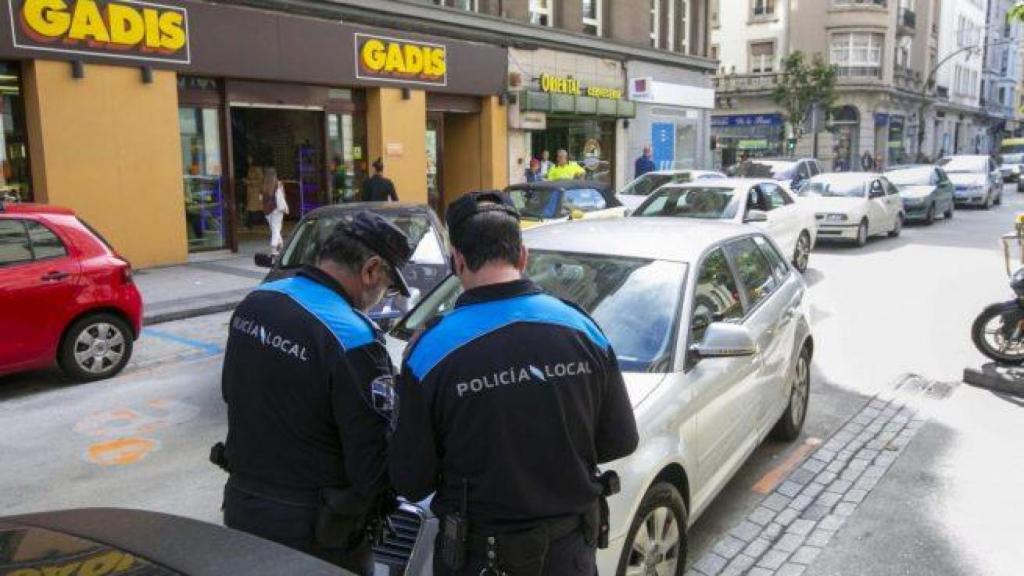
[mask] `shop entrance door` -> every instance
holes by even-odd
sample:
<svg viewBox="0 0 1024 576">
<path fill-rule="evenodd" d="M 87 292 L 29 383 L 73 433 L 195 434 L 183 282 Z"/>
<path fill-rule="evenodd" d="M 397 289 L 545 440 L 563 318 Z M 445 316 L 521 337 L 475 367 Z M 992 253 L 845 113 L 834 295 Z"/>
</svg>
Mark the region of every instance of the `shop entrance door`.
<svg viewBox="0 0 1024 576">
<path fill-rule="evenodd" d="M 427 194 L 428 203 L 439 216 L 443 214 L 443 204 L 442 200 L 444 197 L 442 189 L 443 177 L 444 121 L 444 112 L 428 112 L 426 122 Z"/>
<path fill-rule="evenodd" d="M 183 183 L 183 196 L 186 221 L 186 235 L 189 252 L 223 249 L 228 241 L 227 229 L 226 208 L 221 149 L 221 118 L 219 106 L 182 106 L 179 110 L 179 122 L 182 162 L 184 168 Z"/>
<path fill-rule="evenodd" d="M 331 202 L 329 189 L 326 185 L 325 134 L 325 116 L 322 109 L 309 107 L 277 107 L 231 104 L 232 154 L 234 170 L 235 194 L 238 211 L 238 232 L 239 244 L 257 244 L 269 240 L 269 231 L 263 211 L 261 193 L 272 186 L 274 177 L 282 182 L 289 211 L 286 222 L 299 220 L 305 213 Z"/>
</svg>

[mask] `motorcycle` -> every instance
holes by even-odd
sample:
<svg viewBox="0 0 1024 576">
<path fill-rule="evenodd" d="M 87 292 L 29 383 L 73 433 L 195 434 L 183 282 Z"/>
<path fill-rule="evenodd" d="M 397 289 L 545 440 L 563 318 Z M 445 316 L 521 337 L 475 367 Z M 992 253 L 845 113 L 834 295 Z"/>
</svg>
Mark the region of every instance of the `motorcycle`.
<svg viewBox="0 0 1024 576">
<path fill-rule="evenodd" d="M 1014 365 L 1024 364 L 1024 213 L 1017 216 L 1015 231 L 1002 237 L 1007 273 L 1010 277 L 1010 286 L 1016 296 L 1013 300 L 989 305 L 974 320 L 971 333 L 973 343 L 982 354 L 998 363 Z M 1014 242 L 1021 250 L 1021 267 L 1011 273 L 1011 246 Z"/>
</svg>

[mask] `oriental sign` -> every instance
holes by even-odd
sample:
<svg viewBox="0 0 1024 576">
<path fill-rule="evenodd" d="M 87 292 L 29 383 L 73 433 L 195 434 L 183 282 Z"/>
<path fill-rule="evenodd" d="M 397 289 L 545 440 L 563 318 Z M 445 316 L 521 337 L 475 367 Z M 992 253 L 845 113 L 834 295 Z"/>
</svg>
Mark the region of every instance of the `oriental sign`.
<svg viewBox="0 0 1024 576">
<path fill-rule="evenodd" d="M 579 80 L 568 77 L 561 77 L 545 74 L 541 74 L 539 81 L 541 90 L 546 93 L 571 95 L 574 96 L 585 96 L 593 98 L 613 100 L 621 100 L 623 96 L 623 90 L 621 89 L 598 87 L 593 86 L 583 87 Z"/>
<path fill-rule="evenodd" d="M 447 49 L 445 45 L 418 41 L 406 40 L 356 33 L 355 37 L 356 77 L 361 79 L 438 86 L 447 86 Z"/>
<path fill-rule="evenodd" d="M 186 8 L 129 0 L 9 0 L 14 47 L 71 54 L 184 64 L 190 63 L 188 17 Z"/>
</svg>

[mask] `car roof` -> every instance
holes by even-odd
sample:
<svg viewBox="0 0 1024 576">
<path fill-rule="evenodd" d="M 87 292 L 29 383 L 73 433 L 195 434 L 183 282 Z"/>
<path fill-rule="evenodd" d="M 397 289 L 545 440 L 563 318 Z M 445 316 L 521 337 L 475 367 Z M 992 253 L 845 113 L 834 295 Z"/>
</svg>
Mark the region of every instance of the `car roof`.
<svg viewBox="0 0 1024 576">
<path fill-rule="evenodd" d="M 723 222 L 695 222 L 691 220 L 672 218 L 624 218 L 616 219 L 575 221 L 534 228 L 524 232 L 524 241 L 530 249 L 606 255 L 683 262 L 695 262 L 711 246 L 728 239 L 748 235 L 758 231 L 753 227 Z"/>
<path fill-rule="evenodd" d="M 957 158 L 972 159 L 989 159 L 991 156 L 980 154 L 958 154 L 954 155 L 948 155 L 943 157 L 942 160 L 949 159 Z"/>
<path fill-rule="evenodd" d="M 721 172 L 712 170 L 692 169 L 671 169 L 667 170 L 657 170 L 645 173 L 641 176 L 654 175 L 663 175 L 668 176 L 680 174 L 693 174 L 716 173 L 721 173 Z"/>
<path fill-rule="evenodd" d="M 834 172 L 830 173 L 823 173 L 812 177 L 811 180 L 816 181 L 839 182 L 860 182 L 881 177 L 883 175 L 873 172 Z"/>
<path fill-rule="evenodd" d="M 930 168 L 934 168 L 934 165 L 930 164 L 919 163 L 917 164 L 904 164 L 894 165 L 889 167 L 884 171 L 886 172 L 902 170 L 915 169 Z"/>
<path fill-rule="evenodd" d="M 30 214 L 47 214 L 74 215 L 74 212 L 68 208 L 53 205 L 34 203 L 6 203 L 0 202 L 0 213 L 19 214 L 29 215 Z"/>
<path fill-rule="evenodd" d="M 720 186 L 725 185 L 735 188 L 765 184 L 779 185 L 778 182 L 770 178 L 717 178 L 713 179 L 705 179 L 697 181 L 673 183 L 667 184 L 660 188 L 687 188 L 702 187 L 714 185 Z"/>
<path fill-rule="evenodd" d="M 519 190 L 540 189 L 563 190 L 584 189 L 582 188 L 596 189 L 600 191 L 607 190 L 609 185 L 600 181 L 567 179 L 563 180 L 555 180 L 516 184 L 508 187 L 505 191 L 512 190 Z"/>
<path fill-rule="evenodd" d="M 359 211 L 368 211 L 376 213 L 432 213 L 431 209 L 428 205 L 410 202 L 353 202 L 355 203 L 334 204 L 320 207 L 308 213 L 305 217 L 340 216 Z"/>
</svg>

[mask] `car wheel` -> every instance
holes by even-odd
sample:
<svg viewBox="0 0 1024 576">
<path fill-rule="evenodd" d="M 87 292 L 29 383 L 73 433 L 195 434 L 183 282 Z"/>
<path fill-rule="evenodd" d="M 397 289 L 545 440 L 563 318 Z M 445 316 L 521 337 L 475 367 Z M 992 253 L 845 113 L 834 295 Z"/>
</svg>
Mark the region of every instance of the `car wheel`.
<svg viewBox="0 0 1024 576">
<path fill-rule="evenodd" d="M 79 319 L 68 329 L 61 343 L 58 353 L 58 363 L 63 371 L 75 380 L 90 381 L 108 378 L 120 372 L 130 359 L 133 347 L 133 336 L 127 324 L 119 317 L 106 313 L 98 313 Z"/>
<path fill-rule="evenodd" d="M 617 572 L 618 576 L 634 574 L 656 574 L 660 576 L 680 576 L 684 573 L 687 549 L 686 527 L 687 523 L 687 512 L 685 504 L 678 490 L 669 482 L 658 482 L 651 487 L 645 495 L 632 524 L 622 552 Z"/>
<path fill-rule="evenodd" d="M 1024 178 L 1022 178 L 1018 180 L 1017 185 L 1017 191 L 1020 192 L 1024 192 Z"/>
<path fill-rule="evenodd" d="M 858 234 L 856 240 L 856 245 L 861 247 L 867 244 L 868 236 L 868 221 L 865 219 L 861 221 L 861 222 L 858 228 Z"/>
<path fill-rule="evenodd" d="M 904 219 L 903 214 L 900 214 L 896 217 L 893 228 L 888 234 L 889 237 L 892 238 L 898 237 L 901 233 Z"/>
<path fill-rule="evenodd" d="M 994 204 L 998 206 L 1002 204 L 1002 189 L 1001 186 L 999 190 L 996 194 L 996 197 L 994 201 Z"/>
<path fill-rule="evenodd" d="M 949 220 L 954 217 L 955 205 L 951 202 L 948 207 L 944 213 L 944 219 Z"/>
<path fill-rule="evenodd" d="M 792 263 L 797 270 L 801 273 L 805 272 L 808 266 L 811 249 L 809 233 L 802 231 L 799 237 L 795 249 Z"/>
<path fill-rule="evenodd" d="M 983 206 L 985 210 L 989 210 L 992 208 L 993 204 L 993 198 L 990 192 L 986 197 L 985 201 L 984 206 Z"/>
<path fill-rule="evenodd" d="M 776 439 L 789 442 L 796 440 L 800 435 L 806 416 L 809 403 L 810 383 L 810 350 L 805 346 L 798 358 L 792 376 L 792 383 L 787 408 L 776 424 L 772 431 L 772 436 Z"/>
<path fill-rule="evenodd" d="M 930 225 L 934 224 L 935 218 L 935 205 L 933 204 L 929 206 L 925 219 L 925 224 Z"/>
</svg>

